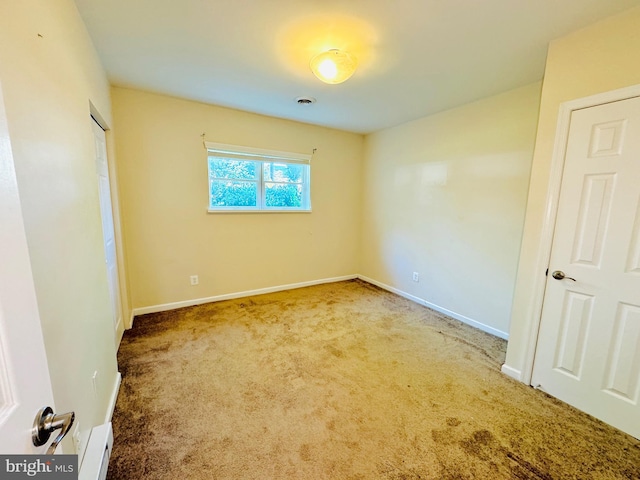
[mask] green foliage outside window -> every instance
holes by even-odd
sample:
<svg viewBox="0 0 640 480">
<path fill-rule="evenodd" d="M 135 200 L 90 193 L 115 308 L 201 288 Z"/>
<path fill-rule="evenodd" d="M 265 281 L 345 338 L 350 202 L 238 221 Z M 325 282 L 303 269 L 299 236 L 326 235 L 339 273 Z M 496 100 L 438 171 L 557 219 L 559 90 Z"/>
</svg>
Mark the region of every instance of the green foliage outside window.
<svg viewBox="0 0 640 480">
<path fill-rule="evenodd" d="M 211 206 L 216 206 L 221 207 L 225 206 L 240 207 L 255 207 L 257 204 L 257 183 L 215 181 L 211 183 Z"/>
<path fill-rule="evenodd" d="M 309 165 L 292 164 L 273 162 L 257 162 L 216 157 L 209 157 L 210 193 L 210 207 L 255 208 L 261 201 L 258 197 L 258 187 L 261 182 L 264 196 L 264 206 L 268 208 L 303 208 L 304 196 L 304 177 Z"/>
<path fill-rule="evenodd" d="M 302 204 L 302 190 L 300 186 L 293 184 L 266 184 L 266 205 L 269 207 L 300 207 Z"/>
<path fill-rule="evenodd" d="M 256 162 L 209 157 L 210 167 L 210 173 L 212 177 L 219 178 L 243 180 L 257 180 L 257 167 Z"/>
</svg>

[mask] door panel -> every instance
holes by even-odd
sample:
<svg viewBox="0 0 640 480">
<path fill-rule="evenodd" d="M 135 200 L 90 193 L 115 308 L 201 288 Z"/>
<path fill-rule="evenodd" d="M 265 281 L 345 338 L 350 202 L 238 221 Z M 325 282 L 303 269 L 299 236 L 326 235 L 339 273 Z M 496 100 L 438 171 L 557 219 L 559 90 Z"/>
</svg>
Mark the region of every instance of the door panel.
<svg viewBox="0 0 640 480">
<path fill-rule="evenodd" d="M 579 209 L 580 215 L 575 235 L 572 262 L 599 268 L 602 256 L 603 242 L 609 225 L 611 202 L 616 180 L 615 174 L 606 174 L 604 175 L 587 175 L 584 180 L 582 201 Z"/>
<path fill-rule="evenodd" d="M 610 357 L 607 363 L 606 374 L 605 391 L 610 394 L 633 403 L 637 403 L 640 383 L 640 338 L 640 307 L 621 303 L 618 308 L 614 323 L 612 343 L 609 350 Z"/>
<path fill-rule="evenodd" d="M 634 223 L 631 245 L 630 245 L 626 271 L 626 273 L 640 275 L 640 200 L 639 203 L 636 207 L 636 217 Z"/>
<path fill-rule="evenodd" d="M 583 365 L 587 332 L 592 314 L 593 300 L 593 296 L 567 290 L 564 300 L 562 311 L 560 318 L 560 337 L 558 341 L 555 357 L 554 368 L 576 378 L 579 378 Z"/>
<path fill-rule="evenodd" d="M 46 447 L 35 448 L 31 439 L 31 430 L 35 416 L 40 408 L 47 405 L 53 406 L 53 398 L 26 238 L 2 93 L 0 84 L 0 289 L 0 452 L 4 454 L 44 453 Z"/>
<path fill-rule="evenodd" d="M 107 155 L 105 133 L 103 129 L 92 119 L 92 126 L 94 135 L 96 162 L 103 234 L 103 239 L 111 305 L 113 311 L 114 331 L 118 332 L 122 323 L 122 313 L 116 251 L 115 232 L 114 228 Z"/>
<path fill-rule="evenodd" d="M 532 381 L 534 385 L 640 439 L 640 119 L 640 97 L 574 111 L 571 118 L 562 182 Z M 551 274 L 555 271 L 564 271 L 565 279 L 557 279 Z"/>
</svg>

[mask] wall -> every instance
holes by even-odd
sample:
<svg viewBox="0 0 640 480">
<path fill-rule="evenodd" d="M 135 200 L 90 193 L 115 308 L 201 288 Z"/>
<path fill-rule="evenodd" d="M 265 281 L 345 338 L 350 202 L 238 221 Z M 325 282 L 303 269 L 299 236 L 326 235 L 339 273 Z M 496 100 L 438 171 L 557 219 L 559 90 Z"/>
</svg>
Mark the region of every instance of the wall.
<svg viewBox="0 0 640 480">
<path fill-rule="evenodd" d="M 363 136 L 129 89 L 114 88 L 112 92 L 116 129 L 116 143 L 129 283 L 133 308 L 150 307 L 275 286 L 354 274 L 358 273 L 359 257 L 358 252 Z M 303 153 L 317 149 L 311 162 L 312 213 L 207 213 L 207 163 L 201 135 L 205 131 L 207 141 Z M 198 274 L 200 285 L 190 287 L 189 276 Z"/>
<path fill-rule="evenodd" d="M 461 319 L 500 336 L 507 337 L 512 295 L 521 236 L 538 109 L 540 84 L 536 83 L 489 98 L 367 136 L 365 153 L 362 252 L 362 274 L 422 300 Z M 421 275 L 418 283 L 411 281 L 414 270 Z"/>
<path fill-rule="evenodd" d="M 541 251 L 540 232 L 543 228 L 546 199 L 560 103 L 640 83 L 640 8 L 635 8 L 617 16 L 611 17 L 593 25 L 556 40 L 550 44 L 542 93 L 539 123 L 528 197 L 528 204 L 516 285 L 506 366 L 510 374 L 527 382 L 531 366 L 533 352 L 530 341 L 535 341 L 537 319 L 533 318 L 533 293 L 538 278 L 545 273 L 536 270 L 536 260 Z"/>
<path fill-rule="evenodd" d="M 91 426 L 103 423 L 109 413 L 118 379 L 113 323 L 110 310 L 101 228 L 94 148 L 89 115 L 91 101 L 108 122 L 111 115 L 108 83 L 74 3 L 70 0 L 23 0 L 0 3 L 0 73 L 5 97 L 8 122 L 35 286 L 56 408 L 60 412 L 75 410 L 85 443 Z M 66 439 L 66 452 L 74 451 L 70 439 Z M 95 394 L 92 379 L 94 371 L 98 372 Z"/>
</svg>

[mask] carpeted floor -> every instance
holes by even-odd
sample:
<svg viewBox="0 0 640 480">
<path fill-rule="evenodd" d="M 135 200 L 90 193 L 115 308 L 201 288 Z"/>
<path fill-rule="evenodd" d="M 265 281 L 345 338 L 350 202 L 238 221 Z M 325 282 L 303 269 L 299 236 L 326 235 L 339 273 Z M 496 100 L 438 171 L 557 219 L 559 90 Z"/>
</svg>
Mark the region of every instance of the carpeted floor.
<svg viewBox="0 0 640 480">
<path fill-rule="evenodd" d="M 134 328 L 126 333 L 118 355 L 123 381 L 113 420 L 115 441 L 108 479 L 534 479 L 640 479 L 640 442 L 542 393 L 510 379 L 499 372 L 507 343 L 363 282 L 356 280 L 210 304 L 137 317 Z"/>
</svg>

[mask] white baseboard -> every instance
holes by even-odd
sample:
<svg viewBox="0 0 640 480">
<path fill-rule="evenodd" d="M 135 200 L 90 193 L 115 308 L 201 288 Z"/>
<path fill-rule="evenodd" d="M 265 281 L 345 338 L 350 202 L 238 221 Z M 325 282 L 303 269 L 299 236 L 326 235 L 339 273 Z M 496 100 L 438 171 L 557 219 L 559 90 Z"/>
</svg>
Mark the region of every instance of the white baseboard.
<svg viewBox="0 0 640 480">
<path fill-rule="evenodd" d="M 483 331 L 504 339 L 508 339 L 508 333 L 501 331 L 470 318 L 434 304 L 423 299 L 363 275 L 354 274 L 344 276 L 328 278 L 245 291 L 183 301 L 136 308 L 132 310 L 131 326 L 133 326 L 133 319 L 138 315 L 161 312 L 186 307 L 232 299 L 264 294 L 322 284 L 351 280 L 357 278 L 432 309 Z"/>
<path fill-rule="evenodd" d="M 506 340 L 508 340 L 509 334 L 482 323 L 473 319 L 444 308 L 413 295 L 370 278 L 363 275 L 358 275 L 358 278 L 386 290 L 408 299 L 419 304 L 427 307 L 467 324 L 480 330 Z"/>
<path fill-rule="evenodd" d="M 321 279 L 277 286 L 219 295 L 177 302 L 138 308 L 134 308 L 132 312 L 132 320 L 131 325 L 133 325 L 133 318 L 138 315 L 172 310 L 180 308 L 233 299 L 264 294 L 306 287 L 316 285 L 351 280 L 359 277 L 357 274 Z"/>
<path fill-rule="evenodd" d="M 514 368 L 507 365 L 508 364 L 503 364 L 501 368 L 502 373 L 518 381 L 522 382 L 522 375 L 520 370 Z"/>
<path fill-rule="evenodd" d="M 112 418 L 114 412 L 119 391 L 122 377 L 120 372 L 117 372 L 116 379 L 115 379 L 108 406 L 106 414 L 104 423 L 111 422 Z"/>
</svg>

